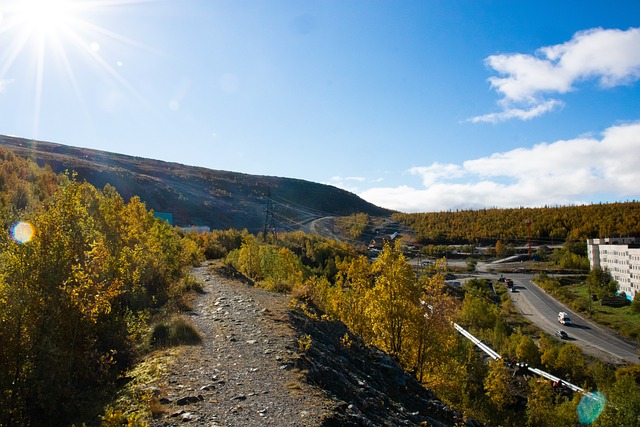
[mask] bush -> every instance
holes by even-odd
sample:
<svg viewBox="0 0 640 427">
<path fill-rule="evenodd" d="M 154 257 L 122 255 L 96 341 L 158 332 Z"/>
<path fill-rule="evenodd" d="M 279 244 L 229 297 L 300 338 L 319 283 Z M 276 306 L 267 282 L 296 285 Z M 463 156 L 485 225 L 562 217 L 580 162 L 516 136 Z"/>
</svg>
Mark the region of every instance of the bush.
<svg viewBox="0 0 640 427">
<path fill-rule="evenodd" d="M 634 312 L 639 313 L 640 313 L 640 292 L 637 292 L 635 295 L 631 304 L 631 308 Z"/>
<path fill-rule="evenodd" d="M 182 317 L 175 317 L 168 323 L 159 323 L 154 327 L 150 337 L 150 343 L 152 347 L 158 348 L 183 345 L 196 345 L 201 343 L 202 338 L 196 327 L 188 320 Z"/>
</svg>

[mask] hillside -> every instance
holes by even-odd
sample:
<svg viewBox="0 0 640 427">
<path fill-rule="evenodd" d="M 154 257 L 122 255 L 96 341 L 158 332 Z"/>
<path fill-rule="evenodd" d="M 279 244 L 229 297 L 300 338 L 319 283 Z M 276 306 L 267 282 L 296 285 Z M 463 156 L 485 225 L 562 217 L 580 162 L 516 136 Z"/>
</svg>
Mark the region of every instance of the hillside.
<svg viewBox="0 0 640 427">
<path fill-rule="evenodd" d="M 66 170 L 76 172 L 80 180 L 85 180 L 100 189 L 107 184 L 113 185 L 125 200 L 137 195 L 151 210 L 172 214 L 174 226 L 208 226 L 212 229 L 245 228 L 252 232 L 261 231 L 265 225 L 267 206 L 271 200 L 274 226 L 281 231 L 290 231 L 302 229 L 312 220 L 323 216 L 346 215 L 361 212 L 374 216 L 389 216 L 392 212 L 369 203 L 349 192 L 335 187 L 297 179 L 254 175 L 189 166 L 180 164 L 52 143 L 0 135 L 0 144 L 18 155 L 29 158 L 41 166 L 48 165 L 58 174 Z"/>
<path fill-rule="evenodd" d="M 446 405 L 432 392 L 421 385 L 389 356 L 350 333 L 342 321 L 322 319 L 314 310 L 294 308 L 288 296 L 272 292 L 226 277 L 226 269 L 204 264 L 191 270 L 205 291 L 194 297 L 190 317 L 203 336 L 201 345 L 180 347 L 171 358 L 163 353 L 152 354 L 163 367 L 161 375 L 153 379 L 133 378 L 123 395 L 143 395 L 145 390 L 155 393 L 154 416 L 150 423 L 151 427 L 162 427 L 170 425 L 279 426 L 454 426 L 482 426 L 478 421 L 466 417 Z M 131 406 L 125 398 L 120 404 L 125 407 Z"/>
</svg>

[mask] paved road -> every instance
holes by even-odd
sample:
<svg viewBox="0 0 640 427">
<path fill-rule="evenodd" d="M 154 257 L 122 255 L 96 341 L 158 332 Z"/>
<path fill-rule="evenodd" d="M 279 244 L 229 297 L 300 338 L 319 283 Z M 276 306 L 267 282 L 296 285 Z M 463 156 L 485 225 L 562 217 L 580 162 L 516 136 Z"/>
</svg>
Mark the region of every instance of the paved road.
<svg viewBox="0 0 640 427">
<path fill-rule="evenodd" d="M 547 294 L 531 281 L 532 276 L 525 274 L 511 274 L 507 276 L 514 281 L 516 292 L 510 294 L 512 300 L 520 312 L 533 323 L 546 332 L 552 335 L 559 329 L 565 330 L 569 336 L 568 342 L 574 343 L 582 349 L 585 353 L 590 354 L 602 360 L 613 363 L 640 363 L 637 347 L 617 338 L 608 330 L 593 323 L 574 312 Z M 565 326 L 557 323 L 557 316 L 559 311 L 566 311 L 572 320 L 573 326 Z"/>
</svg>

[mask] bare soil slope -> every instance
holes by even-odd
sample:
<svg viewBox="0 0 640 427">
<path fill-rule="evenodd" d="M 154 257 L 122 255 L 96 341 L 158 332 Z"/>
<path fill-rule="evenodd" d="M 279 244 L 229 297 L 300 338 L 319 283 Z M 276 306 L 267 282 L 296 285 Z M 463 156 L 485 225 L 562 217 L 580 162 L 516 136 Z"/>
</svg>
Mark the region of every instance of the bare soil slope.
<svg viewBox="0 0 640 427">
<path fill-rule="evenodd" d="M 221 276 L 205 265 L 193 270 L 195 277 L 204 284 L 205 293 L 196 298 L 191 318 L 204 336 L 202 345 L 184 347 L 168 372 L 159 382 L 157 396 L 164 408 L 164 415 L 152 423 L 154 427 L 180 425 L 214 426 L 315 426 L 480 425 L 447 407 L 406 373 L 389 357 L 377 349 L 366 346 L 340 323 L 321 320 L 317 315 L 289 307 L 289 297 L 273 293 Z"/>
</svg>

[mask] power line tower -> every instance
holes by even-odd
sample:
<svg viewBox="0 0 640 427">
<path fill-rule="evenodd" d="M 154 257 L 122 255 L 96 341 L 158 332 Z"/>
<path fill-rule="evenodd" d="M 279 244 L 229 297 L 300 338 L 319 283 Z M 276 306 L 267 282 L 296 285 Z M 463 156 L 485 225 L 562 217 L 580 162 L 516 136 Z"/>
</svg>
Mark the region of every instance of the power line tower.
<svg viewBox="0 0 640 427">
<path fill-rule="evenodd" d="M 267 201 L 265 215 L 265 220 L 263 234 L 263 239 L 266 241 L 268 233 L 272 233 L 276 239 L 277 238 L 274 215 L 273 214 L 273 203 L 271 195 L 271 190 L 269 187 L 268 192 Z"/>
</svg>

